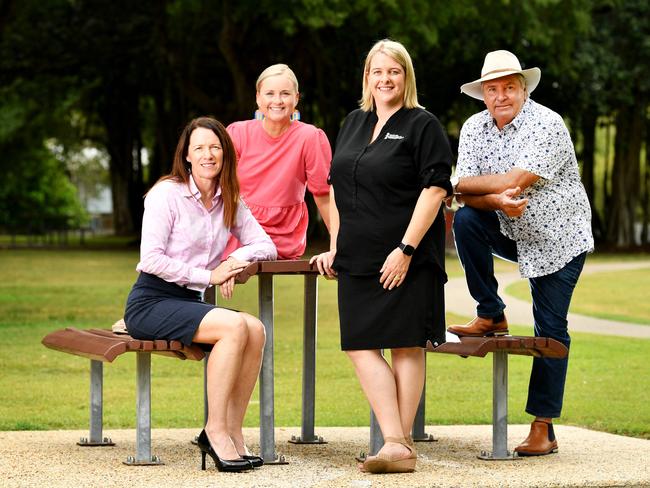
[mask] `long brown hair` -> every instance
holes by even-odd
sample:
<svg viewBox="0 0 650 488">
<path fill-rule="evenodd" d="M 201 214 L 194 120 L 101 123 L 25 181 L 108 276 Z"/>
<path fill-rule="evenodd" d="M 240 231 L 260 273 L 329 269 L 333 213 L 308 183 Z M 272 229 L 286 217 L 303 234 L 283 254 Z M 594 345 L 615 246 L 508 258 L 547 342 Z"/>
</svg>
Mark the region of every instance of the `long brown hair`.
<svg viewBox="0 0 650 488">
<path fill-rule="evenodd" d="M 158 181 L 171 180 L 184 183 L 189 185 L 190 164 L 186 159 L 188 152 L 190 137 L 193 131 L 198 128 L 205 128 L 213 131 L 221 143 L 223 154 L 222 167 L 218 177 L 218 184 L 221 188 L 221 192 L 224 205 L 224 222 L 227 228 L 232 228 L 236 222 L 239 197 L 239 185 L 236 172 L 237 156 L 233 143 L 223 124 L 211 117 L 198 117 L 188 123 L 181 133 L 175 152 L 171 173 L 163 177 Z"/>
</svg>

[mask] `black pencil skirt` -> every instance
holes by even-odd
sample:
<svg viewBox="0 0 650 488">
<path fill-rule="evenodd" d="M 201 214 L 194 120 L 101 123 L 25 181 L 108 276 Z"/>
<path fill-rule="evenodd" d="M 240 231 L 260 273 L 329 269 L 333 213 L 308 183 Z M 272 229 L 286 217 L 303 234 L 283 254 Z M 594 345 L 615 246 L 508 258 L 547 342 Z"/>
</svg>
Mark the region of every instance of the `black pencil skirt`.
<svg viewBox="0 0 650 488">
<path fill-rule="evenodd" d="M 124 317 L 128 332 L 134 339 L 151 340 L 160 339 L 181 341 L 184 345 L 190 345 L 197 329 L 206 314 L 217 306 L 203 302 L 201 292 L 191 290 L 170 282 L 151 274 L 141 272 L 127 299 Z"/>
<path fill-rule="evenodd" d="M 428 339 L 435 346 L 445 343 L 444 282 L 444 277 L 429 267 L 410 268 L 403 283 L 392 290 L 385 290 L 379 282 L 380 275 L 364 276 L 352 276 L 340 270 L 338 274 L 338 299 L 340 323 L 341 346 L 342 350 L 358 350 L 399 348 L 406 347 L 426 347 Z"/>
</svg>

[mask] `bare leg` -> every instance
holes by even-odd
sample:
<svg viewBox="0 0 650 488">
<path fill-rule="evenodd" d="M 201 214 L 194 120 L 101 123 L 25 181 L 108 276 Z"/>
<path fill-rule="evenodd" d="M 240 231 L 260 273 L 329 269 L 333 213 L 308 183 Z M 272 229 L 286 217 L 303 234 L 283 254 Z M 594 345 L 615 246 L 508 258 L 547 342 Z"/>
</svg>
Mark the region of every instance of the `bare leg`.
<svg viewBox="0 0 650 488">
<path fill-rule="evenodd" d="M 391 349 L 391 356 L 392 368 L 395 379 L 397 390 L 397 399 L 399 410 L 401 423 L 404 436 L 410 435 L 417 410 L 422 393 L 425 375 L 425 353 L 423 349 L 417 347 L 415 348 L 407 348 Z"/>
<path fill-rule="evenodd" d="M 240 455 L 250 455 L 246 447 L 242 430 L 245 414 L 260 371 L 265 338 L 265 328 L 260 320 L 246 313 L 241 313 L 246 322 L 248 330 L 248 341 L 244 350 L 239 375 L 231 394 L 228 406 L 228 432 L 237 450 Z"/>
<path fill-rule="evenodd" d="M 398 392 L 395 377 L 390 366 L 381 355 L 379 350 L 358 350 L 354 351 L 346 351 L 353 363 L 362 388 L 376 416 L 384 438 L 391 437 L 404 438 L 405 434 L 402 425 L 398 401 Z M 380 452 L 397 458 L 410 456 L 411 451 L 400 443 L 388 442 L 380 449 Z"/>
<path fill-rule="evenodd" d="M 216 308 L 207 313 L 198 328 L 193 339 L 196 342 L 214 344 L 207 366 L 208 418 L 205 429 L 211 444 L 218 456 L 223 459 L 230 460 L 239 458 L 237 451 L 229 435 L 227 421 L 228 403 L 241 370 L 242 356 L 248 341 L 248 329 L 246 321 L 242 315 L 237 312 Z"/>
</svg>

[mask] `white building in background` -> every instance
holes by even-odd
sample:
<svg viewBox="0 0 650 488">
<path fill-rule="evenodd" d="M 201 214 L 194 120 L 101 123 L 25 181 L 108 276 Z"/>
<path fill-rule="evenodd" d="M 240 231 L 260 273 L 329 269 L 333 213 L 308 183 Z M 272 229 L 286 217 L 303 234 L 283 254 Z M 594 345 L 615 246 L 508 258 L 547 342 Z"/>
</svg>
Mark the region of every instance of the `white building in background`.
<svg viewBox="0 0 650 488">
<path fill-rule="evenodd" d="M 84 188 L 78 187 L 80 199 L 84 204 L 85 208 L 89 215 L 90 219 L 88 227 L 93 233 L 104 234 L 112 234 L 114 229 L 113 226 L 113 217 L 112 194 L 111 188 L 107 185 L 102 185 L 95 195 L 90 196 L 84 195 Z"/>
</svg>

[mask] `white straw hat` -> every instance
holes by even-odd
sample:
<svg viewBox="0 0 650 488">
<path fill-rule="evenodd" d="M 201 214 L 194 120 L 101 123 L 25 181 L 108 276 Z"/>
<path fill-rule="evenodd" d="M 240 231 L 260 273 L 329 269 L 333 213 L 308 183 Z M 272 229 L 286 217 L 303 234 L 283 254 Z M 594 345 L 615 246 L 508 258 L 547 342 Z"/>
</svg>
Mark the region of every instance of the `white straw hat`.
<svg viewBox="0 0 650 488">
<path fill-rule="evenodd" d="M 524 76 L 526 83 L 528 94 L 532 93 L 539 83 L 541 76 L 541 71 L 538 67 L 522 70 L 520 62 L 514 54 L 505 50 L 499 50 L 490 52 L 486 55 L 481 74 L 481 78 L 472 82 L 466 83 L 461 86 L 460 91 L 476 99 L 483 100 L 483 96 L 481 83 L 490 80 L 514 74 L 520 74 Z"/>
</svg>

